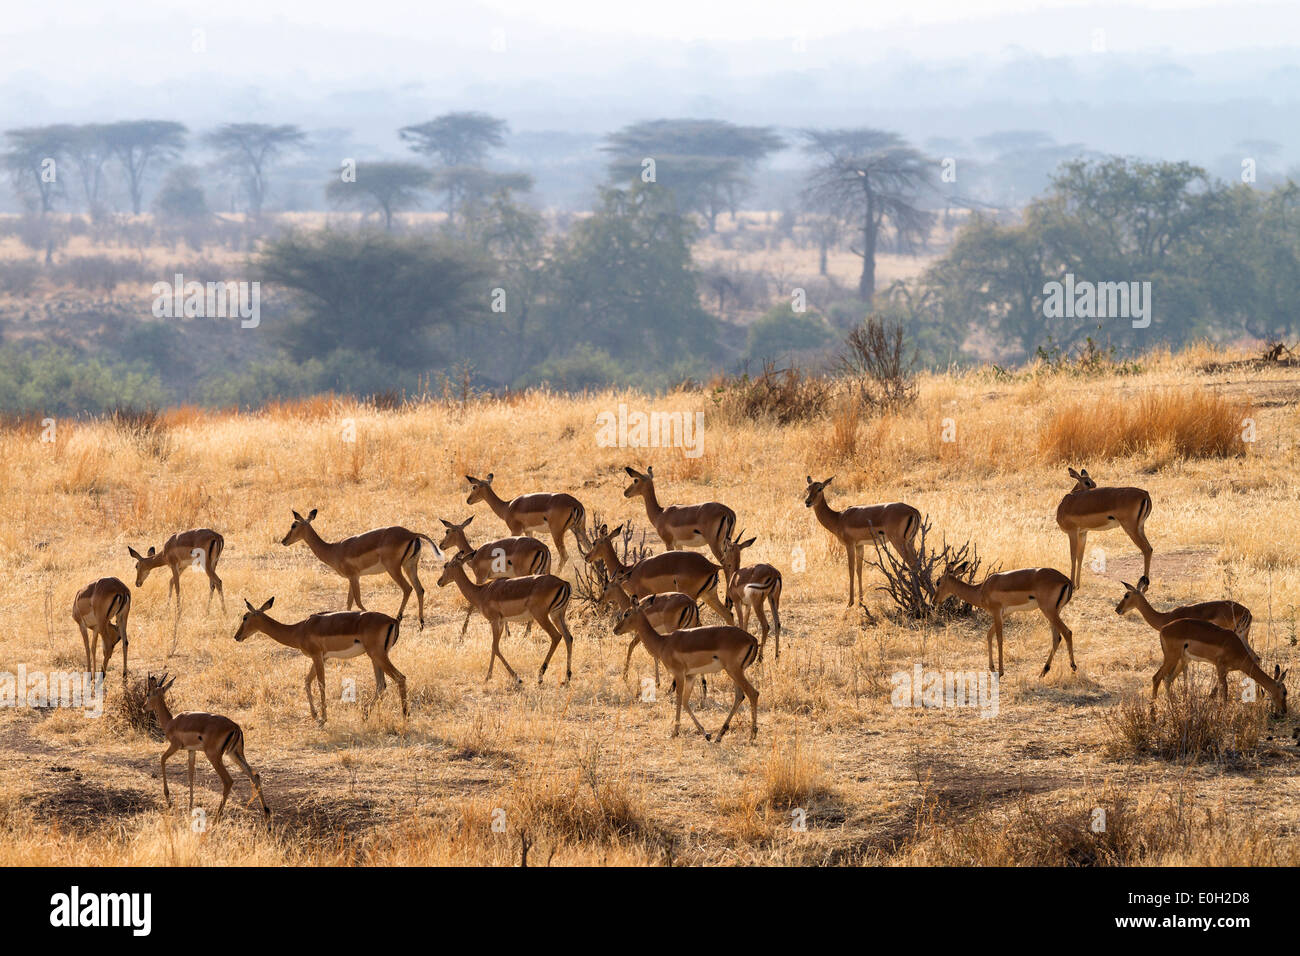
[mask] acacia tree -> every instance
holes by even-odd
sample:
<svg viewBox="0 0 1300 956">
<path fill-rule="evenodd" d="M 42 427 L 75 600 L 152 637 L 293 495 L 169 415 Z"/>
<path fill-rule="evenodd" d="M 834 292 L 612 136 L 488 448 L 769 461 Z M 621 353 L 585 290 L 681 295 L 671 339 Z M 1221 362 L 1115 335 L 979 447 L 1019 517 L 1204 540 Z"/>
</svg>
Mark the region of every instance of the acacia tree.
<svg viewBox="0 0 1300 956">
<path fill-rule="evenodd" d="M 869 305 L 875 289 L 876 257 L 883 228 L 892 228 L 899 250 L 907 251 L 926 238 L 935 216 L 918 205 L 919 190 L 930 181 L 932 170 L 925 156 L 892 132 L 866 128 L 826 130 L 803 130 L 806 151 L 816 159 L 803 194 L 812 209 L 836 217 L 859 237 L 860 245 L 850 244 L 850 249 L 863 260 L 857 296 Z"/>
<path fill-rule="evenodd" d="M 93 218 L 97 218 L 102 211 L 100 196 L 102 191 L 104 167 L 112 155 L 112 149 L 106 134 L 107 127 L 103 124 L 92 123 L 72 127 L 65 147 L 68 157 L 76 168 L 82 187 L 82 191 L 87 213 Z"/>
<path fill-rule="evenodd" d="M 64 157 L 72 128 L 63 124 L 6 130 L 5 135 L 9 145 L 2 159 L 19 195 L 32 202 L 43 216 L 52 210 L 56 200 L 63 192 L 57 173 L 58 162 Z"/>
<path fill-rule="evenodd" d="M 422 124 L 407 126 L 399 129 L 399 136 L 416 153 L 427 156 L 443 166 L 480 166 L 490 150 L 503 147 L 509 128 L 505 121 L 477 111 L 447 112 Z"/>
<path fill-rule="evenodd" d="M 204 138 L 206 143 L 218 151 L 218 161 L 241 172 L 249 202 L 249 207 L 254 216 L 260 215 L 266 195 L 268 169 L 276 157 L 289 150 L 301 147 L 306 142 L 306 135 L 298 126 L 290 124 L 277 125 L 258 123 L 226 123 L 209 132 Z"/>
<path fill-rule="evenodd" d="M 327 183 L 326 196 L 337 205 L 353 205 L 375 209 L 382 214 L 386 231 L 391 231 L 393 213 L 419 206 L 422 194 L 432 184 L 432 172 L 414 163 L 392 162 L 357 163 L 355 181 L 336 178 Z"/>
<path fill-rule="evenodd" d="M 132 120 L 108 124 L 103 131 L 106 142 L 125 173 L 133 212 L 138 215 L 142 209 L 145 183 L 151 167 L 161 166 L 177 158 L 184 146 L 187 128 L 179 122 L 156 120 Z"/>
</svg>

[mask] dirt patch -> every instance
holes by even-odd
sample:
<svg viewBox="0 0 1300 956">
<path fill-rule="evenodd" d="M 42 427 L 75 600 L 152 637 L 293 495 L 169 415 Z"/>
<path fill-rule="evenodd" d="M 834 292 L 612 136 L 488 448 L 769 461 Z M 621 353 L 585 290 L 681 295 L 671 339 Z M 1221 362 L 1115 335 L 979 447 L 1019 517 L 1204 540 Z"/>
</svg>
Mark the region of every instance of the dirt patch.
<svg viewBox="0 0 1300 956">
<path fill-rule="evenodd" d="M 1154 582 L 1197 581 L 1207 576 L 1217 565 L 1217 552 L 1207 549 L 1190 549 L 1164 552 L 1157 550 L 1153 553 L 1150 578 Z M 1112 556 L 1111 549 L 1107 549 L 1106 571 L 1097 575 L 1117 582 L 1137 583 L 1143 572 L 1143 559 L 1140 553 Z M 1086 561 L 1085 566 L 1090 567 Z"/>
<path fill-rule="evenodd" d="M 80 772 L 65 766 L 50 767 L 51 775 L 55 777 L 55 789 L 26 798 L 25 802 L 38 819 L 57 823 L 61 826 L 85 832 L 102 828 L 106 822 L 151 811 L 158 806 L 154 796 L 137 789 L 101 786 L 84 779 Z"/>
</svg>

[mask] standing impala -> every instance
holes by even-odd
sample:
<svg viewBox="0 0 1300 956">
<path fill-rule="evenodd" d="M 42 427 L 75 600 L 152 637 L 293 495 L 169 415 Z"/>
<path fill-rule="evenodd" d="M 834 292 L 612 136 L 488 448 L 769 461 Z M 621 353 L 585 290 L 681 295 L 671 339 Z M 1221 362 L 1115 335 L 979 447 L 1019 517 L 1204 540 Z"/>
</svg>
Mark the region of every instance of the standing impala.
<svg viewBox="0 0 1300 956">
<path fill-rule="evenodd" d="M 442 556 L 435 542 L 427 535 L 396 526 L 373 530 L 332 543 L 324 541 L 310 524 L 318 513 L 314 507 L 305 518 L 293 510 L 293 523 L 281 543 L 287 547 L 302 540 L 317 558 L 349 581 L 347 609 L 351 611 L 353 604 L 365 612 L 360 595 L 359 576 L 387 572 L 402 589 L 402 600 L 396 616 L 401 618 L 413 588 L 417 596 L 420 627 L 424 625 L 424 589 L 418 577 L 419 558 L 423 540 L 433 546 L 438 557 Z"/>
<path fill-rule="evenodd" d="M 119 640 L 123 647 L 123 683 L 126 683 L 128 651 L 127 623 L 131 604 L 130 590 L 125 583 L 115 577 L 105 577 L 91 583 L 77 593 L 72 606 L 72 616 L 80 630 L 85 649 L 88 672 L 95 673 L 94 660 L 99 639 L 102 634 L 104 645 L 102 674 L 106 674 L 111 655 Z"/>
<path fill-rule="evenodd" d="M 722 568 L 701 554 L 687 551 L 672 551 L 650 556 L 630 567 L 623 564 L 618 557 L 612 541 L 622 533 L 622 525 L 610 532 L 603 523 L 598 530 L 598 536 L 584 559 L 590 564 L 602 561 L 610 578 L 622 578 L 629 595 L 640 598 L 679 590 L 697 601 L 701 600 L 715 611 L 729 624 L 734 624 L 733 614 L 718 597 L 717 588 Z"/>
<path fill-rule="evenodd" d="M 1216 668 L 1218 683 L 1212 694 L 1221 692 L 1227 701 L 1227 674 L 1234 671 L 1242 672 L 1252 679 L 1270 695 L 1280 716 L 1287 713 L 1286 673 L 1276 664 L 1272 677 L 1263 670 L 1249 646 L 1236 632 L 1202 620 L 1182 619 L 1166 625 L 1160 629 L 1160 639 L 1164 656 L 1162 664 L 1153 677 L 1153 706 L 1157 697 L 1160 683 L 1164 681 L 1168 698 L 1173 699 L 1172 681 L 1182 673 L 1189 661 L 1210 663 Z"/>
<path fill-rule="evenodd" d="M 473 573 L 477 583 L 482 584 L 489 580 L 550 573 L 550 549 L 536 538 L 525 536 L 508 537 L 489 542 L 477 549 L 471 548 L 464 530 L 473 519 L 472 515 L 459 524 L 440 519 L 446 531 L 438 549 L 453 554 L 465 552 L 467 566 Z M 460 637 L 465 635 L 474 608 L 472 604 L 468 607 Z M 525 638 L 530 631 L 532 623 L 530 619 L 525 630 Z"/>
<path fill-rule="evenodd" d="M 274 601 L 274 596 L 257 609 L 245 600 L 247 610 L 233 639 L 241 643 L 254 633 L 263 633 L 279 643 L 299 651 L 312 661 L 304 684 L 312 717 L 323 726 L 326 720 L 325 660 L 353 658 L 364 653 L 371 659 L 376 685 L 376 695 L 372 706 L 377 705 L 386 688 L 385 674 L 393 678 L 399 689 L 403 717 L 408 715 L 405 676 L 390 662 L 389 653 L 398 640 L 400 620 L 377 612 L 355 611 L 319 613 L 293 624 L 280 623 L 267 614 Z M 320 684 L 321 710 L 318 719 L 312 692 L 313 680 Z"/>
<path fill-rule="evenodd" d="M 1116 608 L 1116 614 L 1123 615 L 1135 609 L 1151 627 L 1159 630 L 1176 620 L 1187 619 L 1203 620 L 1237 633 L 1248 646 L 1252 615 L 1249 609 L 1239 603 L 1227 600 L 1205 602 L 1179 607 L 1167 612 L 1157 612 L 1146 598 L 1147 583 L 1141 580 L 1136 587 L 1121 581 L 1126 592 Z"/>
<path fill-rule="evenodd" d="M 638 598 L 621 616 L 615 628 L 617 635 L 635 633 L 649 652 L 662 662 L 675 679 L 677 705 L 672 736 L 679 735 L 681 710 L 683 706 L 701 734 L 708 740 L 712 739 L 699 722 L 688 703 L 695 677 L 725 670 L 736 685 L 733 706 L 717 735 L 717 742 L 721 741 L 742 701 L 748 697 L 751 711 L 751 741 L 756 740 L 758 691 L 745 677 L 744 671 L 758 656 L 758 641 L 744 630 L 728 624 L 677 630 L 663 636 L 652 627 Z"/>
<path fill-rule="evenodd" d="M 625 466 L 625 471 L 632 479 L 632 484 L 625 489 L 624 496 L 629 498 L 639 494 L 644 500 L 648 518 L 668 550 L 673 551 L 683 548 L 709 547 L 717 561 L 721 561 L 724 544 L 730 537 L 736 523 L 736 516 L 733 510 L 723 504 L 711 502 L 688 506 L 671 506 L 664 508 L 658 502 L 654 486 L 653 466 L 650 466 L 644 474 Z"/>
<path fill-rule="evenodd" d="M 163 697 L 175 681 L 165 674 L 160 678 L 148 677 L 147 700 L 154 712 L 159 726 L 170 745 L 161 757 L 160 766 L 164 797 L 168 806 L 172 805 L 167 779 L 166 762 L 171 755 L 181 748 L 188 751 L 189 810 L 193 811 L 193 797 L 196 751 L 203 750 L 223 784 L 223 794 L 213 822 L 218 822 L 233 786 L 233 778 L 224 765 L 224 758 L 228 753 L 248 776 L 255 796 L 260 799 L 266 819 L 270 820 L 271 812 L 263 794 L 260 776 L 251 769 L 244 756 L 244 733 L 237 723 L 224 716 L 201 712 L 183 712 L 172 716 Z"/>
<path fill-rule="evenodd" d="M 567 553 L 564 547 L 564 534 L 571 530 L 580 550 L 588 544 L 584 524 L 586 511 L 584 507 L 574 496 L 563 493 L 536 493 L 520 495 L 507 502 L 491 488 L 494 475 L 490 472 L 484 480 L 465 475 L 472 488 L 466 502 L 471 505 L 481 501 L 486 502 L 493 512 L 505 522 L 512 535 L 524 535 L 533 530 L 547 529 L 554 540 L 559 557 L 558 570 L 562 570 L 567 562 Z"/>
<path fill-rule="evenodd" d="M 768 621 L 763 611 L 763 604 L 767 603 L 772 613 L 775 648 L 774 657 L 779 660 L 781 626 L 779 608 L 782 585 L 781 571 L 766 563 L 740 568 L 741 552 L 756 543 L 754 536 L 741 542 L 739 534 L 735 541 L 727 540 L 724 545 L 722 560 L 726 583 L 725 590 L 728 606 L 734 605 L 737 609 L 739 626 L 747 631 L 748 612 L 752 610 L 760 622 L 761 636 L 758 659 L 761 663 L 769 629 Z"/>
<path fill-rule="evenodd" d="M 488 620 L 492 630 L 492 652 L 485 682 L 490 681 L 496 659 L 500 658 L 507 671 L 519 685 L 522 681 L 507 662 L 500 650 L 500 640 L 510 621 L 535 620 L 547 633 L 553 642 L 538 672 L 538 684 L 542 683 L 546 669 L 561 639 L 566 645 L 565 677 L 560 684 L 567 684 L 571 678 L 572 646 L 573 639 L 566 622 L 567 607 L 573 586 L 557 576 L 549 574 L 492 580 L 481 586 L 470 581 L 464 567 L 466 556 L 461 552 L 448 560 L 437 583 L 440 588 L 454 582 L 468 601 Z"/>
<path fill-rule="evenodd" d="M 167 539 L 160 553 L 150 546 L 147 555 L 141 555 L 133 547 L 128 547 L 128 554 L 135 560 L 137 573 L 136 587 L 141 588 L 152 570 L 167 565 L 171 575 L 168 590 L 168 601 L 175 590 L 178 615 L 180 611 L 180 574 L 189 566 L 205 571 L 210 584 L 208 608 L 214 591 L 220 596 L 223 613 L 225 609 L 223 584 L 216 572 L 217 563 L 223 551 L 224 541 L 222 535 L 210 529 L 196 529 L 175 534 Z"/>
<path fill-rule="evenodd" d="M 700 626 L 699 608 L 695 600 L 683 592 L 669 592 L 650 596 L 641 606 L 652 627 L 661 633 Z M 625 575 L 610 580 L 596 605 L 598 609 L 611 604 L 620 612 L 628 610 L 633 605 L 633 600 L 624 589 Z M 626 680 L 633 649 L 641 642 L 635 632 L 628 646 L 622 678 Z M 655 687 L 659 685 L 660 660 L 652 655 L 655 668 Z"/>
<path fill-rule="evenodd" d="M 921 526 L 921 515 L 917 509 L 904 503 L 850 507 L 837 512 L 826 502 L 825 489 L 834 480 L 815 481 L 807 475 L 805 506 L 813 509 L 818 520 L 846 549 L 849 580 L 848 606 L 853 606 L 855 571 L 858 584 L 858 598 L 862 598 L 862 570 L 865 547 L 874 542 L 882 547 L 887 541 L 909 565 L 916 562 L 914 539 Z"/>
<path fill-rule="evenodd" d="M 1005 614 L 1037 608 L 1047 619 L 1052 631 L 1052 646 L 1040 677 L 1047 674 L 1060 641 L 1064 637 L 1072 670 L 1077 670 L 1073 653 L 1072 632 L 1061 619 L 1060 612 L 1073 596 L 1073 588 L 1066 576 L 1051 568 L 1034 568 L 989 574 L 979 586 L 960 580 L 969 568 L 969 562 L 963 562 L 940 576 L 933 604 L 937 608 L 950 594 L 962 601 L 990 612 L 992 621 L 986 640 L 989 656 L 989 669 L 993 669 L 992 640 L 996 633 L 998 651 L 997 674 L 1003 676 L 1003 618 Z"/>
<path fill-rule="evenodd" d="M 1140 584 L 1149 580 L 1152 549 L 1143 527 L 1153 508 L 1148 491 L 1132 487 L 1098 487 L 1085 469 L 1078 471 L 1068 467 L 1068 474 L 1077 484 L 1060 502 L 1056 515 L 1058 525 L 1069 539 L 1071 559 L 1071 582 L 1079 588 L 1087 535 L 1092 530 L 1102 531 L 1122 527 L 1144 556 L 1144 570 Z"/>
</svg>

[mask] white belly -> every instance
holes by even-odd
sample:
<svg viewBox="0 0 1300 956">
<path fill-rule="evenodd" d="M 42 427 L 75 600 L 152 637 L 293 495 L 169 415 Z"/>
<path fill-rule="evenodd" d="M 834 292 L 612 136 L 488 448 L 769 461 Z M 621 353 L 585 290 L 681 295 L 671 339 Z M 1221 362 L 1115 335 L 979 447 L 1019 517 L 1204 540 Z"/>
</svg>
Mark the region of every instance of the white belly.
<svg viewBox="0 0 1300 956">
<path fill-rule="evenodd" d="M 371 575 L 380 573 L 386 570 L 382 564 L 383 563 L 376 563 L 362 569 L 357 572 L 361 575 Z"/>
<path fill-rule="evenodd" d="M 723 667 L 720 660 L 715 659 L 710 663 L 702 667 L 687 669 L 687 676 L 705 675 L 721 671 Z"/>
<path fill-rule="evenodd" d="M 97 627 L 98 623 L 97 619 L 92 614 L 87 614 L 82 617 L 83 624 L 89 629 L 93 629 Z"/>
<path fill-rule="evenodd" d="M 1217 666 L 1217 662 L 1209 658 L 1197 655 L 1185 649 L 1183 656 L 1185 660 L 1210 664 Z"/>
<path fill-rule="evenodd" d="M 678 546 L 687 547 L 701 547 L 708 544 L 702 534 L 696 533 L 688 537 L 676 537 L 674 540 Z"/>
<path fill-rule="evenodd" d="M 1004 605 L 1002 609 L 1004 614 L 1011 613 L 1015 613 L 1033 609 L 1037 607 L 1037 602 L 1031 599 L 1027 602 L 1019 605 Z"/>
<path fill-rule="evenodd" d="M 533 620 L 533 616 L 531 612 L 525 609 L 523 612 L 512 616 L 507 616 L 502 619 L 510 622 L 530 621 Z"/>
<path fill-rule="evenodd" d="M 542 528 L 546 526 L 547 522 L 544 515 L 531 515 L 521 518 L 521 524 L 524 529 Z"/>
<path fill-rule="evenodd" d="M 346 659 L 356 657 L 364 653 L 364 645 L 358 642 L 347 648 L 341 650 L 325 652 L 324 657 L 330 659 Z"/>
</svg>

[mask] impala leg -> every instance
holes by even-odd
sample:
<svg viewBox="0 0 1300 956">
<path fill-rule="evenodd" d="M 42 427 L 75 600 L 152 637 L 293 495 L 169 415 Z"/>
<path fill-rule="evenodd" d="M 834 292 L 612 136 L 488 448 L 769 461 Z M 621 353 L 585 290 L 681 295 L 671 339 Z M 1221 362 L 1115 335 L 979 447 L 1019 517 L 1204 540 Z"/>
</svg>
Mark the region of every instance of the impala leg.
<svg viewBox="0 0 1300 956">
<path fill-rule="evenodd" d="M 854 578 L 855 556 L 855 545 L 845 542 L 848 570 L 848 584 L 849 594 L 847 606 L 852 608 L 854 604 Z"/>
<path fill-rule="evenodd" d="M 1062 637 L 1065 642 L 1072 671 L 1077 671 L 1077 666 L 1073 652 L 1072 637 L 1072 631 L 1062 620 L 1058 610 L 1049 611 L 1043 608 L 1043 612 L 1053 629 L 1054 634 L 1053 653 L 1055 652 L 1056 642 Z M 1049 655 L 1049 666 L 1052 657 Z"/>
<path fill-rule="evenodd" d="M 1153 550 L 1145 534 L 1143 525 L 1134 524 L 1124 526 L 1126 533 L 1142 553 L 1144 561 L 1144 577 L 1149 581 L 1151 559 Z"/>
<path fill-rule="evenodd" d="M 1054 624 L 1051 627 L 1051 646 L 1048 657 L 1043 669 L 1040 674 L 1040 678 L 1046 675 L 1050 670 L 1051 663 L 1057 648 L 1061 640 L 1061 637 Z"/>
<path fill-rule="evenodd" d="M 271 812 L 264 795 L 261 784 L 260 775 L 254 772 L 246 760 L 243 752 L 242 733 L 241 738 L 229 751 L 232 757 L 248 777 L 253 791 L 262 804 L 265 816 L 269 819 Z"/>
<path fill-rule="evenodd" d="M 1068 530 L 1067 534 L 1070 551 L 1070 578 L 1072 586 L 1077 589 L 1080 585 L 1081 567 L 1081 555 L 1082 547 L 1078 530 Z"/>
<path fill-rule="evenodd" d="M 715 742 L 720 743 L 728 729 L 732 718 L 745 698 L 745 694 L 739 683 L 735 683 L 733 706 L 724 721 L 716 737 Z"/>
<path fill-rule="evenodd" d="M 224 765 L 221 752 L 208 750 L 206 754 L 214 769 L 222 781 L 223 789 L 222 797 L 213 821 L 214 825 L 220 821 L 223 810 L 233 786 L 233 778 Z"/>
<path fill-rule="evenodd" d="M 1003 664 L 1003 620 L 1001 608 L 995 608 L 993 612 L 993 626 L 997 641 L 998 657 L 998 673 L 999 677 L 1003 676 L 1004 671 Z"/>
<path fill-rule="evenodd" d="M 761 633 L 761 637 L 759 651 L 757 660 L 761 662 L 763 657 L 763 652 L 769 632 L 769 625 L 762 608 L 763 598 L 760 598 L 753 606 L 753 612 L 757 617 L 760 625 Z"/>
<path fill-rule="evenodd" d="M 319 686 L 321 699 L 321 724 L 324 725 L 327 719 L 326 702 L 326 693 L 324 659 L 323 657 L 318 655 L 314 659 L 313 666 Z"/>
<path fill-rule="evenodd" d="M 418 560 L 412 560 L 405 570 L 417 597 L 418 610 L 420 627 L 423 628 L 425 623 L 424 610 L 424 602 L 425 590 L 418 576 Z"/>
<path fill-rule="evenodd" d="M 86 657 L 87 667 L 87 673 L 94 673 L 94 658 L 90 640 L 90 636 L 85 624 L 77 617 L 76 622 L 81 634 Z"/>
<path fill-rule="evenodd" d="M 561 519 L 560 521 L 548 520 L 548 528 L 555 544 L 559 559 L 557 571 L 562 570 L 567 562 L 567 553 L 564 546 L 564 537 L 566 530 L 567 519 Z"/>
<path fill-rule="evenodd" d="M 398 688 L 402 711 L 404 718 L 409 716 L 407 697 L 407 684 L 405 676 L 394 666 L 385 652 L 381 658 L 380 663 L 386 673 L 391 677 Z"/>
<path fill-rule="evenodd" d="M 857 583 L 857 595 L 860 602 L 865 600 L 863 584 L 863 570 L 865 554 L 865 544 L 861 543 L 856 545 L 854 549 L 855 563 L 855 575 Z"/>
<path fill-rule="evenodd" d="M 534 615 L 535 619 L 551 638 L 551 646 L 542 663 L 539 671 L 538 680 L 539 685 L 541 684 L 550 661 L 561 640 L 565 639 L 563 634 L 549 618 L 545 613 Z M 567 682 L 567 678 L 562 684 Z"/>
<path fill-rule="evenodd" d="M 188 750 L 188 772 L 189 794 L 189 805 L 188 809 L 192 812 L 193 806 L 193 795 L 195 771 L 196 750 Z"/>
<path fill-rule="evenodd" d="M 685 678 L 685 688 L 679 687 L 679 694 L 688 715 L 697 728 L 707 741 L 712 739 L 710 734 L 705 730 L 694 713 L 690 705 L 690 697 L 694 687 L 695 679 L 692 675 Z"/>
<path fill-rule="evenodd" d="M 162 779 L 164 797 L 167 806 L 171 806 L 172 802 L 169 792 L 167 778 L 166 767 L 166 763 L 169 757 L 179 749 L 179 744 L 175 742 L 169 741 L 169 748 L 161 755 L 160 764 L 160 775 Z"/>
<path fill-rule="evenodd" d="M 1228 671 L 1226 665 L 1220 664 L 1217 669 L 1218 689 L 1222 697 L 1222 700 L 1226 703 L 1228 699 L 1227 675 Z"/>
<path fill-rule="evenodd" d="M 768 597 L 768 601 L 773 620 L 774 658 L 779 661 L 780 639 L 782 629 L 779 614 L 779 605 L 781 589 L 781 584 L 779 580 Z"/>
<path fill-rule="evenodd" d="M 673 671 L 674 677 L 674 689 L 676 693 L 676 708 L 673 729 L 669 737 L 678 737 L 680 730 L 680 720 L 683 701 L 683 696 L 686 691 L 686 683 L 684 675 L 684 671 L 680 673 Z"/>
<path fill-rule="evenodd" d="M 210 586 L 208 603 L 209 608 L 214 590 L 219 596 L 223 614 L 226 610 L 226 606 L 224 598 L 223 582 L 220 577 L 216 574 L 215 567 L 210 566 L 206 569 L 209 578 Z"/>
<path fill-rule="evenodd" d="M 735 625 L 735 619 L 731 611 L 723 605 L 713 587 L 707 587 L 700 597 L 703 602 L 719 614 L 728 625 Z"/>
<path fill-rule="evenodd" d="M 368 718 L 370 710 L 379 705 L 379 701 L 386 689 L 386 680 L 382 669 L 377 659 L 372 657 L 371 661 L 374 673 L 376 689 L 374 699 L 370 707 L 366 708 L 363 712 L 363 718 Z"/>
<path fill-rule="evenodd" d="M 493 661 L 490 661 L 488 679 L 490 679 L 494 660 L 499 657 L 507 671 L 517 684 L 521 684 L 522 680 L 513 670 L 501 652 L 499 646 L 502 630 L 500 622 L 493 621 L 493 643 L 492 647 Z"/>
<path fill-rule="evenodd" d="M 473 605 L 471 605 L 467 608 L 465 617 L 460 634 L 460 638 L 463 640 L 466 633 L 469 621 L 474 609 Z"/>
<path fill-rule="evenodd" d="M 989 629 L 986 635 L 986 643 L 988 654 L 990 672 L 994 671 L 993 646 L 993 641 L 995 630 L 993 623 L 991 621 Z"/>
<path fill-rule="evenodd" d="M 173 590 L 175 591 L 176 601 L 176 612 L 179 617 L 181 611 L 180 568 L 179 564 L 169 565 L 171 572 L 171 578 L 168 596 L 169 602 Z"/>
<path fill-rule="evenodd" d="M 313 660 L 306 675 L 305 686 L 305 690 L 311 714 L 312 720 L 319 720 L 316 709 L 312 689 L 312 685 L 316 675 L 315 664 Z"/>
<path fill-rule="evenodd" d="M 403 567 L 399 564 L 386 564 L 385 569 L 392 579 L 398 584 L 403 596 L 396 617 L 402 617 L 412 591 L 412 587 L 407 581 L 403 573 Z"/>
<path fill-rule="evenodd" d="M 628 646 L 624 669 L 622 675 L 622 679 L 626 680 L 630 664 L 630 660 L 633 650 L 640 642 L 640 637 L 634 634 Z M 656 681 L 656 687 L 658 682 Z M 656 663 L 657 666 L 657 658 Z"/>
</svg>

